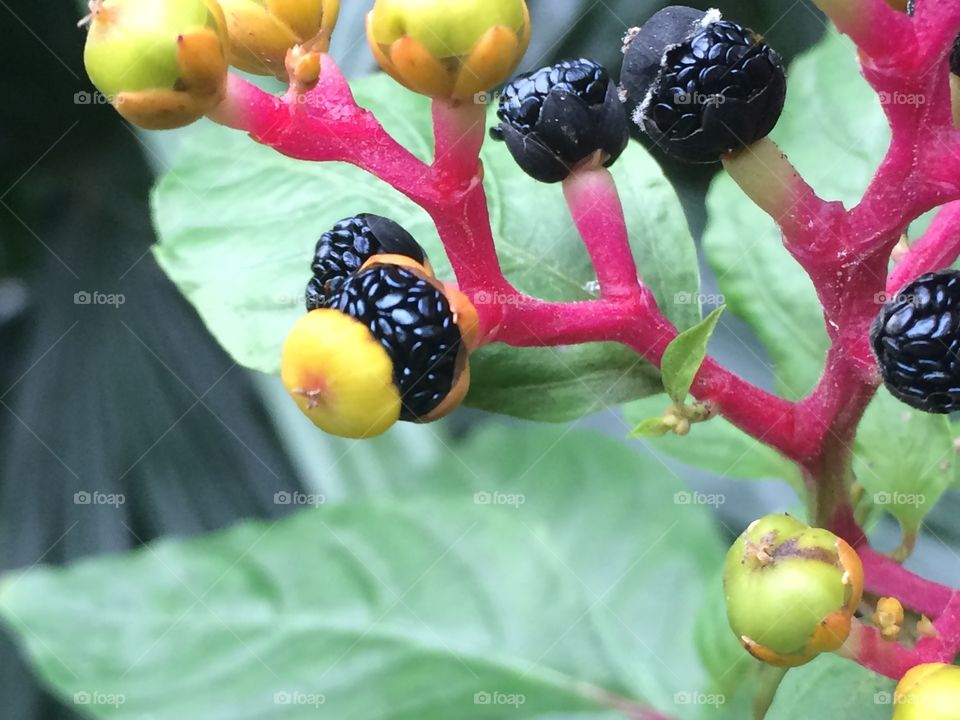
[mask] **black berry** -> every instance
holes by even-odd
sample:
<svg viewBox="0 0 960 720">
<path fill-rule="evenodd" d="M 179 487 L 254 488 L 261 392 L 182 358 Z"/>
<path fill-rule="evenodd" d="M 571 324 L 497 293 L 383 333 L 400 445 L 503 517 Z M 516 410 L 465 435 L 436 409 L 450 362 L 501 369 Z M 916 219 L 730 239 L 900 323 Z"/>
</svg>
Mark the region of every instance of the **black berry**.
<svg viewBox="0 0 960 720">
<path fill-rule="evenodd" d="M 902 289 L 899 294 L 884 305 L 871 330 L 871 341 L 885 385 L 894 396 L 914 408 L 933 413 L 948 413 L 960 410 L 960 272 L 949 270 L 923 275 Z"/>
<path fill-rule="evenodd" d="M 754 32 L 735 23 L 721 19 L 718 11 L 705 12 L 688 7 L 676 6 L 661 10 L 642 27 L 627 35 L 621 81 L 626 104 L 634 123 L 668 154 L 686 162 L 704 163 L 717 161 L 722 154 L 747 146 L 766 136 L 774 127 L 782 112 L 786 91 L 785 71 L 781 57 Z"/>
<path fill-rule="evenodd" d="M 603 166 L 610 166 L 621 155 L 629 140 L 629 123 L 616 87 L 605 68 L 590 60 L 581 59 L 559 63 L 518 77 L 506 86 L 500 98 L 498 116 L 502 122 L 490 131 L 492 139 L 505 141 L 510 152 L 522 169 L 537 180 L 549 183 L 564 180 L 578 164 L 599 151 Z"/>
<path fill-rule="evenodd" d="M 446 297 L 439 289 L 407 268 L 391 265 L 377 265 L 348 278 L 330 299 L 330 307 L 337 309 L 363 322 L 387 351 L 394 364 L 394 381 L 400 391 L 402 406 L 400 420 L 416 421 L 426 419 L 449 394 L 458 380 L 463 366 L 465 349 L 460 329 Z"/>
<path fill-rule="evenodd" d="M 411 235 L 396 222 L 377 215 L 363 213 L 340 221 L 329 231 L 322 235 L 316 246 L 312 267 L 314 275 L 306 289 L 306 303 L 308 311 L 325 306 L 332 294 L 336 292 L 347 278 L 358 271 L 366 261 L 375 255 L 385 253 L 404 255 L 422 264 L 428 263 L 424 250 Z"/>
</svg>

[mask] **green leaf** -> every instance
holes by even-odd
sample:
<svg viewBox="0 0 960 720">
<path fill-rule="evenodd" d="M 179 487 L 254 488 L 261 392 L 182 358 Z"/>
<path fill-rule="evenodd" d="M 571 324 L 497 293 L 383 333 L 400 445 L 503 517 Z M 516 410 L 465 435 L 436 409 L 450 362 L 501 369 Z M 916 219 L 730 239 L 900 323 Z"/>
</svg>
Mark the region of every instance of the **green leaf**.
<svg viewBox="0 0 960 720">
<path fill-rule="evenodd" d="M 315 242 L 336 220 L 363 211 L 388 215 L 404 225 L 425 246 L 441 277 L 452 277 L 435 229 L 426 213 L 390 187 L 359 170 L 341 163 L 309 163 L 292 160 L 256 143 L 242 133 L 199 123 L 188 135 L 173 167 L 158 184 L 153 195 L 154 218 L 161 242 L 154 251 L 163 268 L 198 311 L 215 336 L 240 364 L 269 373 L 278 371 L 280 345 L 302 311 L 302 298 Z M 484 348 L 472 358 L 473 383 L 468 405 L 534 419 L 564 420 L 661 391 L 658 371 L 618 344 L 606 343 L 556 349 Z M 519 170 L 503 144 L 488 142 L 482 152 L 492 225 L 505 273 L 522 291 L 551 300 L 590 300 L 595 274 L 558 187 L 536 183 Z M 699 321 L 699 306 L 676 299 L 693 297 L 700 284 L 695 250 L 679 201 L 655 161 L 635 142 L 612 169 L 622 196 L 633 250 L 644 277 L 667 314 L 682 331 Z M 433 153 L 429 101 L 405 90 L 383 75 L 354 82 L 358 102 L 374 111 L 388 130 L 423 160 Z"/>
<path fill-rule="evenodd" d="M 783 681 L 765 720 L 808 720 L 812 718 L 856 718 L 860 720 L 889 720 L 893 710 L 892 697 L 895 683 L 864 668 L 851 661 L 842 659 L 834 655 L 825 654 L 805 666 L 790 670 Z"/>
<path fill-rule="evenodd" d="M 695 620 L 695 634 L 698 653 L 711 678 L 712 686 L 717 692 L 727 696 L 733 696 L 744 683 L 751 679 L 760 663 L 751 656 L 742 646 L 731 629 L 728 621 L 723 586 L 723 573 L 721 568 L 714 576 L 708 587 Z"/>
<path fill-rule="evenodd" d="M 652 442 L 651 447 L 687 464 L 727 477 L 750 479 L 783 479 L 790 483 L 800 494 L 803 490 L 802 479 L 795 465 L 775 451 L 740 430 L 722 417 L 714 417 L 708 421 L 694 424 L 688 436 L 667 435 Z M 669 401 L 665 396 L 655 396 L 628 404 L 624 409 L 626 421 L 632 425 L 663 412 Z"/>
<path fill-rule="evenodd" d="M 667 347 L 662 358 L 661 369 L 664 387 L 669 397 L 678 405 L 684 403 L 697 373 L 701 366 L 706 355 L 708 343 L 725 308 L 718 307 L 699 323 L 693 327 L 680 333 Z"/>
<path fill-rule="evenodd" d="M 708 221 L 703 243 L 707 258 L 716 274 L 722 295 L 733 313 L 747 321 L 768 349 L 779 391 L 789 398 L 803 397 L 815 384 L 821 372 L 828 343 L 822 312 L 811 281 L 783 246 L 779 232 L 772 219 L 755 206 L 726 174 L 719 174 L 712 184 L 707 199 Z M 849 208 L 862 196 L 889 143 L 890 133 L 878 99 L 860 73 L 853 44 L 831 28 L 823 42 L 792 63 L 785 112 L 771 136 L 810 184 L 826 199 L 843 201 Z"/>
<path fill-rule="evenodd" d="M 896 400 L 882 387 L 866 411 L 855 440 L 855 474 L 868 493 L 868 501 L 897 518 L 906 532 L 914 532 L 953 481 L 957 455 L 950 421 L 946 416 L 920 412 Z"/>
<path fill-rule="evenodd" d="M 15 631 L 39 673 L 61 698 L 71 701 L 76 693 L 122 698 L 122 705 L 92 704 L 82 708 L 97 717 L 172 719 L 308 718 L 322 716 L 355 720 L 439 720 L 499 717 L 610 720 L 624 715 L 612 707 L 620 702 L 651 704 L 674 714 L 677 693 L 699 693 L 707 679 L 698 667 L 691 622 L 707 583 L 722 559 L 722 548 L 704 507 L 674 504 L 674 488 L 663 479 L 661 466 L 602 436 L 551 429 L 496 428 L 459 447 L 415 479 L 398 472 L 392 496 L 323 504 L 276 523 L 250 523 L 204 538 L 160 542 L 128 554 L 94 558 L 66 568 L 41 567 L 5 578 L 0 588 L 0 615 Z M 519 704 L 488 705 L 478 693 L 510 695 Z M 583 492 L 584 484 L 603 479 L 604 492 Z"/>
<path fill-rule="evenodd" d="M 630 434 L 631 437 L 661 437 L 671 431 L 671 427 L 664 422 L 662 418 L 658 417 L 650 417 L 637 424 Z"/>
</svg>

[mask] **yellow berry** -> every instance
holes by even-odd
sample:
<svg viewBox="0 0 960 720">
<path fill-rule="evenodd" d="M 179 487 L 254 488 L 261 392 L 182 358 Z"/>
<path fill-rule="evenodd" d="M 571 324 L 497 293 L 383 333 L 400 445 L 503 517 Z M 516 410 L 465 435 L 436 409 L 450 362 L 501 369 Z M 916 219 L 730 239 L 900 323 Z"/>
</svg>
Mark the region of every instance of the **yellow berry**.
<svg viewBox="0 0 960 720">
<path fill-rule="evenodd" d="M 230 40 L 230 63 L 242 70 L 259 75 L 273 75 L 283 80 L 288 79 L 285 63 L 287 52 L 297 46 L 310 53 L 323 53 L 328 50 L 330 39 L 339 14 L 339 0 L 219 0 L 225 14 Z"/>
<path fill-rule="evenodd" d="M 394 383 L 394 367 L 388 353 L 363 323 L 339 311 L 331 309 L 316 309 L 303 316 L 292 329 L 283 347 L 281 361 L 281 380 L 301 411 L 318 427 L 329 433 L 350 438 L 369 438 L 383 433 L 398 420 L 401 410 L 400 394 Z"/>
</svg>

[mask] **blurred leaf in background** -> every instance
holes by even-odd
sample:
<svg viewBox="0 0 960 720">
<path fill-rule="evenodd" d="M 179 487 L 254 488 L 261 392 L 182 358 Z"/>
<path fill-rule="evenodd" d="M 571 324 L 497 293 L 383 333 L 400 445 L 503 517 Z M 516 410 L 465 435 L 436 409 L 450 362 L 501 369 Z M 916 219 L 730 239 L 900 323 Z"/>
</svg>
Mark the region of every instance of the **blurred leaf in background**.
<svg viewBox="0 0 960 720">
<path fill-rule="evenodd" d="M 130 554 L 81 563 L 68 570 L 36 570 L 0 585 L 0 614 L 17 629 L 44 678 L 65 698 L 86 695 L 123 698 L 116 708 L 106 700 L 89 708 L 95 717 L 223 719 L 316 716 L 366 720 L 437 720 L 498 717 L 615 718 L 648 704 L 685 713 L 682 697 L 702 694 L 706 678 L 698 666 L 691 622 L 724 551 L 704 506 L 684 502 L 663 479 L 661 466 L 602 436 L 554 428 L 490 428 L 414 476 L 398 476 L 384 463 L 391 490 L 334 503 L 314 494 L 314 507 L 282 522 L 249 524 L 199 540 L 164 542 Z"/>
</svg>

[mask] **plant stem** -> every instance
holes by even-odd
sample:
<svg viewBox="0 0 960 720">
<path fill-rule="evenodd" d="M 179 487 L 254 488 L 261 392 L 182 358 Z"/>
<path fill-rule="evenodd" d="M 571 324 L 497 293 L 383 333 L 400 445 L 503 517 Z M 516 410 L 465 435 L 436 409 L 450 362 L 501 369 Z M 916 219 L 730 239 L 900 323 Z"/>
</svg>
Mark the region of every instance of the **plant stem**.
<svg viewBox="0 0 960 720">
<path fill-rule="evenodd" d="M 590 255 L 597 274 L 602 298 L 611 299 L 620 298 L 628 300 L 639 296 L 640 290 L 637 269 L 630 245 L 622 206 L 613 177 L 606 168 L 591 166 L 576 170 L 563 182 L 563 190 L 570 212 Z"/>
<path fill-rule="evenodd" d="M 758 666 L 759 683 L 760 687 L 754 697 L 753 708 L 754 720 L 764 720 L 775 698 L 777 692 L 788 671 L 788 668 L 781 668 L 765 665 Z"/>
</svg>

